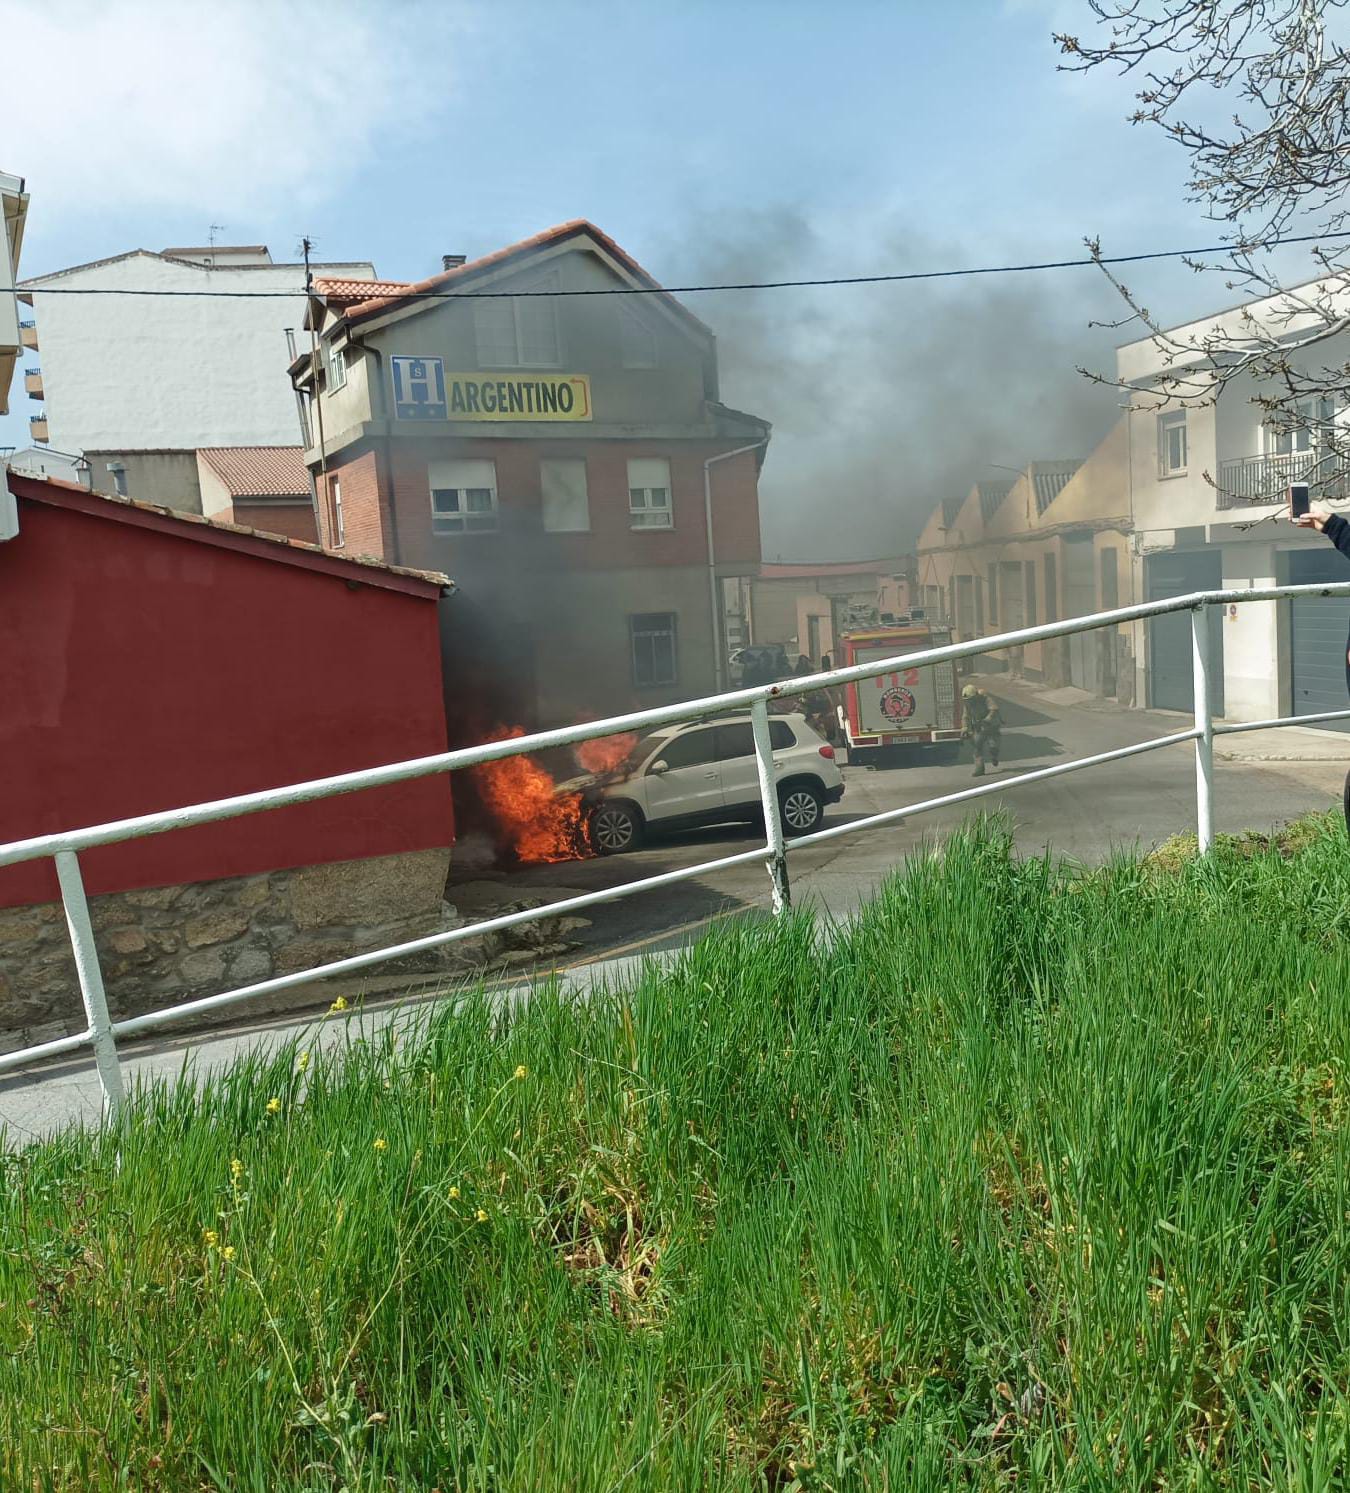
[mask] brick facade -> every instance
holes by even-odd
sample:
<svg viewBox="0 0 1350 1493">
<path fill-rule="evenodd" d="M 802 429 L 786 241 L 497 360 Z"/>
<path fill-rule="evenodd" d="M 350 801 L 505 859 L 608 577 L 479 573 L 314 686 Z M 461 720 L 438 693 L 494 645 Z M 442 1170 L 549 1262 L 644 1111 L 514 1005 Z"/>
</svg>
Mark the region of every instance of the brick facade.
<svg viewBox="0 0 1350 1493">
<path fill-rule="evenodd" d="M 332 483 L 337 481 L 341 498 L 345 553 L 391 560 L 392 546 L 389 539 L 387 520 L 387 500 L 380 483 L 380 463 L 374 450 L 353 451 L 329 462 L 327 482 L 319 478 L 319 490 L 327 497 L 319 506 L 325 547 L 333 548 L 335 543 Z"/>
<path fill-rule="evenodd" d="M 262 532 L 312 543 L 318 542 L 312 505 L 307 501 L 302 504 L 279 504 L 253 505 L 237 502 L 230 513 L 215 515 Z"/>
</svg>

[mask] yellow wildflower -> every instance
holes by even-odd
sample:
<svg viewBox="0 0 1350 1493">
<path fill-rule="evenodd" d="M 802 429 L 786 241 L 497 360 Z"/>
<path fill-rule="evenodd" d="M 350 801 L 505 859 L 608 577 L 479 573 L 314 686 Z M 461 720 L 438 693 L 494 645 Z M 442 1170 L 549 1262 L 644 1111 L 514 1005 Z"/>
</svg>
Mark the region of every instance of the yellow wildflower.
<svg viewBox="0 0 1350 1493">
<path fill-rule="evenodd" d="M 330 1007 L 330 1012 L 339 1012 L 344 1011 L 348 1008 L 348 1003 L 345 997 L 339 995 L 332 1003 Z"/>
<path fill-rule="evenodd" d="M 236 1250 L 234 1246 L 227 1245 L 221 1251 L 222 1257 L 226 1262 L 233 1261 L 236 1255 Z"/>
<path fill-rule="evenodd" d="M 514 1072 L 514 1078 L 518 1081 L 525 1079 L 527 1076 L 528 1070 L 526 1066 L 522 1064 L 517 1066 Z"/>
<path fill-rule="evenodd" d="M 461 1191 L 458 1186 L 452 1185 L 449 1189 L 449 1197 L 452 1201 L 460 1199 Z"/>
<path fill-rule="evenodd" d="M 242 1179 L 245 1169 L 241 1160 L 237 1158 L 233 1158 L 230 1162 L 230 1170 L 232 1178 L 236 1182 Z"/>
<path fill-rule="evenodd" d="M 213 1248 L 218 1244 L 218 1234 L 215 1230 L 207 1229 L 203 1231 L 203 1241 L 208 1249 Z"/>
<path fill-rule="evenodd" d="M 268 1102 L 266 1106 L 266 1112 L 270 1115 L 274 1115 L 280 1112 L 282 1108 L 282 1100 L 278 1097 L 273 1097 Z"/>
<path fill-rule="evenodd" d="M 297 1062 L 298 1070 L 302 1073 L 306 1071 L 310 1062 L 310 1054 L 308 1050 L 304 1050 L 298 1055 Z"/>
<path fill-rule="evenodd" d="M 480 1208 L 476 1212 L 476 1221 L 480 1223 L 484 1223 L 488 1221 L 488 1214 L 484 1209 Z"/>
<path fill-rule="evenodd" d="M 373 1143 L 375 1151 L 380 1152 L 387 1150 L 388 1144 L 386 1139 L 382 1137 L 377 1137 Z"/>
</svg>

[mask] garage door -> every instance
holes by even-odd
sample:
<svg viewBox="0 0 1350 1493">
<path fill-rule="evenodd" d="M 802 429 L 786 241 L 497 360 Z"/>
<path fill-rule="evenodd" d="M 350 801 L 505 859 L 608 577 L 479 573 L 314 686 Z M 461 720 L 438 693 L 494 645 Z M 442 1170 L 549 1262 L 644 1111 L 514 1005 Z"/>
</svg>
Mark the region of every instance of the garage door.
<svg viewBox="0 0 1350 1493">
<path fill-rule="evenodd" d="M 1350 597 L 1295 599 L 1290 604 L 1292 699 L 1294 716 L 1350 708 L 1346 693 L 1345 654 L 1350 617 Z M 1289 553 L 1289 580 L 1291 585 L 1350 580 L 1350 570 L 1343 557 L 1329 547 L 1325 550 Z M 1325 722 L 1331 729 L 1350 729 L 1350 722 Z"/>
<path fill-rule="evenodd" d="M 1087 615 L 1097 610 L 1096 600 L 1093 540 L 1089 537 L 1066 539 L 1063 548 L 1064 561 L 1063 592 L 1065 618 Z M 1070 683 L 1077 688 L 1095 690 L 1097 686 L 1094 666 L 1098 656 L 1095 634 L 1083 633 L 1070 635 L 1068 645 Z"/>
<path fill-rule="evenodd" d="M 1192 712 L 1194 705 L 1191 612 L 1187 611 L 1162 616 L 1147 622 L 1148 660 L 1148 704 L 1154 708 Z M 1221 552 L 1217 550 L 1176 552 L 1148 557 L 1145 562 L 1146 600 L 1162 600 L 1202 590 L 1220 589 L 1222 577 Z M 1211 675 L 1211 710 L 1216 717 L 1223 712 L 1223 656 L 1222 617 L 1219 607 L 1209 608 Z"/>
</svg>

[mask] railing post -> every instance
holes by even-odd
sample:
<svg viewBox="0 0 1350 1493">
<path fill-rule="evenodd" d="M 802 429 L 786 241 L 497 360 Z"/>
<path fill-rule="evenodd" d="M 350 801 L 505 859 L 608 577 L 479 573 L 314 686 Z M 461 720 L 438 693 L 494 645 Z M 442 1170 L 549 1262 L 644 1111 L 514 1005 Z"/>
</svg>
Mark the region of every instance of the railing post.
<svg viewBox="0 0 1350 1493">
<path fill-rule="evenodd" d="M 88 1032 L 103 1093 L 104 1120 L 114 1120 L 124 1097 L 123 1083 L 90 916 L 89 908 L 77 855 L 70 851 L 58 851 L 54 857 L 76 969 L 88 1023 Z"/>
<path fill-rule="evenodd" d="M 767 865 L 772 883 L 772 908 L 776 917 L 791 907 L 791 893 L 786 853 L 773 759 L 767 703 L 763 698 L 752 704 L 751 717 L 757 771 L 766 831 Z"/>
<path fill-rule="evenodd" d="M 1213 729 L 1210 680 L 1212 666 L 1208 604 L 1202 604 L 1192 610 L 1194 718 L 1197 735 L 1195 743 L 1197 802 L 1197 831 L 1198 849 L 1201 854 L 1208 852 L 1214 844 Z"/>
</svg>

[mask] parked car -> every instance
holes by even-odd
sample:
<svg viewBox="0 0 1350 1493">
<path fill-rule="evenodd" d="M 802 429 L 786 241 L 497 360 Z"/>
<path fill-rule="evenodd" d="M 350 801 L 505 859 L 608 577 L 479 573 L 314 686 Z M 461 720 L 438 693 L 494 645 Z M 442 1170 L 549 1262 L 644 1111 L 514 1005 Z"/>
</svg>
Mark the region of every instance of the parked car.
<svg viewBox="0 0 1350 1493">
<path fill-rule="evenodd" d="M 640 740 L 617 771 L 578 778 L 559 785 L 559 792 L 582 792 L 591 846 L 603 856 L 637 849 L 648 832 L 673 830 L 711 824 L 756 821 L 762 812 L 750 717 L 746 712 L 661 730 Z M 800 713 L 771 717 L 769 725 L 780 810 L 787 835 L 806 835 L 819 826 L 825 807 L 842 799 L 844 783 L 831 746 L 812 729 Z"/>
</svg>

